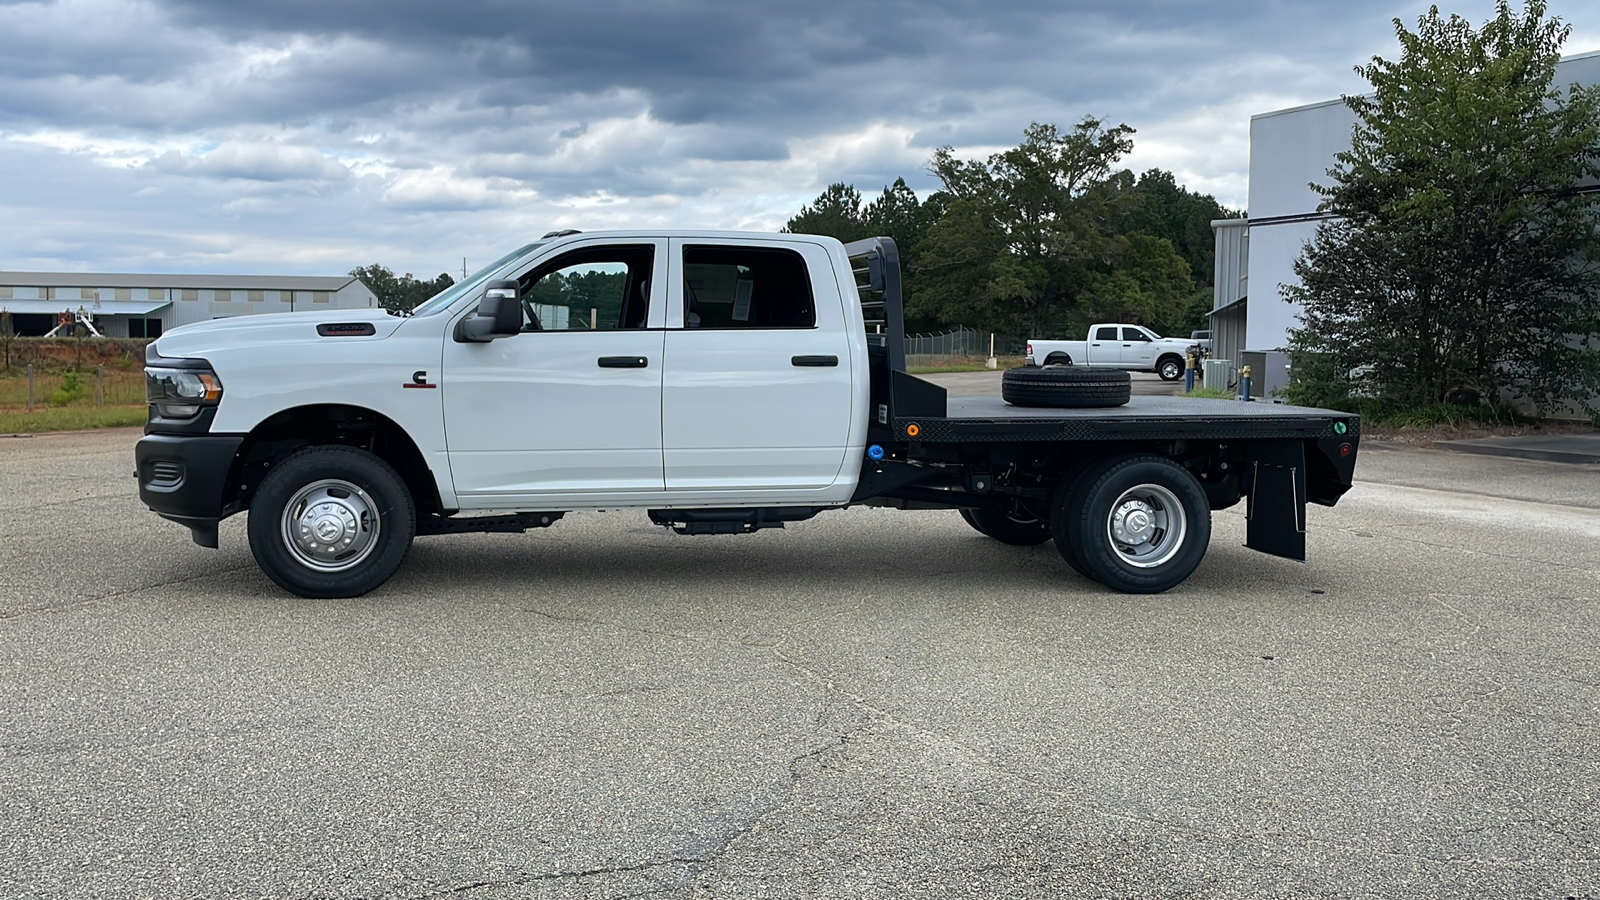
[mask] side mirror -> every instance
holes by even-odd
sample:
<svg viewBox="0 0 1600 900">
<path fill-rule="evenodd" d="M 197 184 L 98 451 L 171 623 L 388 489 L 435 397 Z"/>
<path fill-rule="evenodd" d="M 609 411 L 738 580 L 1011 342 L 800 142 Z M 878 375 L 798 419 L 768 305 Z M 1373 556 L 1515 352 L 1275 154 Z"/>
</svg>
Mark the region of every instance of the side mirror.
<svg viewBox="0 0 1600 900">
<path fill-rule="evenodd" d="M 456 340 L 462 342 L 488 342 L 498 338 L 520 333 L 522 326 L 522 310 L 519 298 L 520 286 L 516 280 L 500 280 L 488 282 L 476 314 L 462 319 L 456 329 Z"/>
</svg>

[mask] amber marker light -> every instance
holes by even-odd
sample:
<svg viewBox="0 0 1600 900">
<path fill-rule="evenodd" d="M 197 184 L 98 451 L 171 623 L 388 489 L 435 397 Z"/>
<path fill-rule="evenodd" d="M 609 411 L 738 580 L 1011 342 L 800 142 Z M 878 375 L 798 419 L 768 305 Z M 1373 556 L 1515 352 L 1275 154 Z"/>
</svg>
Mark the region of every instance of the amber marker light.
<svg viewBox="0 0 1600 900">
<path fill-rule="evenodd" d="M 906 426 L 906 434 L 911 437 L 917 437 L 920 433 L 920 425 L 913 423 Z"/>
</svg>

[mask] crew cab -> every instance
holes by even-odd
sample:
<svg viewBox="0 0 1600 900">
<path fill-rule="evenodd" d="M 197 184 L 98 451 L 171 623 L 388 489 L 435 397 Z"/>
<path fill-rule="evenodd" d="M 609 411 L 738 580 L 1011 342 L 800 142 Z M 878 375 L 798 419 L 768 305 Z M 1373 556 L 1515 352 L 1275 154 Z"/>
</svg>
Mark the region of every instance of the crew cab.
<svg viewBox="0 0 1600 900">
<path fill-rule="evenodd" d="M 1027 342 L 1024 365 L 1054 365 L 1058 364 L 1154 372 L 1164 380 L 1175 381 L 1183 375 L 1189 350 L 1197 341 L 1163 337 L 1141 326 L 1117 323 L 1104 323 L 1091 326 L 1085 341 L 1058 341 L 1035 339 Z"/>
<path fill-rule="evenodd" d="M 1119 410 L 1013 408 L 998 397 L 949 398 L 941 387 L 906 373 L 898 251 L 887 237 L 844 245 L 831 238 L 788 234 L 650 231 L 552 234 L 518 249 L 409 312 L 320 311 L 233 318 L 174 328 L 147 349 L 148 424 L 135 452 L 141 500 L 154 511 L 189 528 L 196 544 L 215 548 L 221 520 L 244 511 L 251 553 L 280 587 L 306 597 L 351 597 L 377 588 L 395 573 L 415 536 L 548 528 L 572 512 L 636 510 L 681 534 L 744 534 L 860 504 L 958 512 L 976 531 L 1006 544 L 1031 545 L 1052 541 L 1070 567 L 1118 591 L 1156 592 L 1178 585 L 1199 565 L 1210 539 L 1211 511 L 1249 500 L 1248 547 L 1304 560 L 1306 500 L 1331 506 L 1350 486 L 1360 430 L 1355 415 L 1277 405 L 1142 396 Z"/>
</svg>

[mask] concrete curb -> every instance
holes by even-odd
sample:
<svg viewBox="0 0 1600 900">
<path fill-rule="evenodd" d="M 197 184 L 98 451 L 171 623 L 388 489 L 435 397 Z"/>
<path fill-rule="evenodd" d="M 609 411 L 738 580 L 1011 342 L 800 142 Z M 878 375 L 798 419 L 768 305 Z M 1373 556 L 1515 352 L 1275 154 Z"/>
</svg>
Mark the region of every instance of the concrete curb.
<svg viewBox="0 0 1600 900">
<path fill-rule="evenodd" d="M 1433 446 L 1451 451 L 1574 464 L 1600 464 L 1600 434 L 1576 434 L 1572 435 L 1553 435 L 1442 441 L 1436 442 Z"/>
</svg>

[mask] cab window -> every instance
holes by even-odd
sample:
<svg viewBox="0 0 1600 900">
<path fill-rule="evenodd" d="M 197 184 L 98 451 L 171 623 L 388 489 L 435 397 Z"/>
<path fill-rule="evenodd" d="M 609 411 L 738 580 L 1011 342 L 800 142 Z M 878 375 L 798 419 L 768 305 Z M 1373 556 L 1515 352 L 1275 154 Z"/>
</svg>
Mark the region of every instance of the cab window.
<svg viewBox="0 0 1600 900">
<path fill-rule="evenodd" d="M 774 248 L 687 246 L 684 251 L 684 327 L 694 329 L 812 328 L 816 326 L 815 304 L 804 259 L 796 251 Z"/>
<path fill-rule="evenodd" d="M 1109 341 L 1113 341 L 1117 340 L 1117 328 L 1113 327 L 1101 327 L 1096 330 L 1095 335 L 1095 340 Z"/>
<path fill-rule="evenodd" d="M 652 245 L 622 245 L 579 249 L 542 265 L 519 278 L 523 311 L 523 331 L 573 331 L 642 329 L 646 326 L 654 249 Z"/>
</svg>

